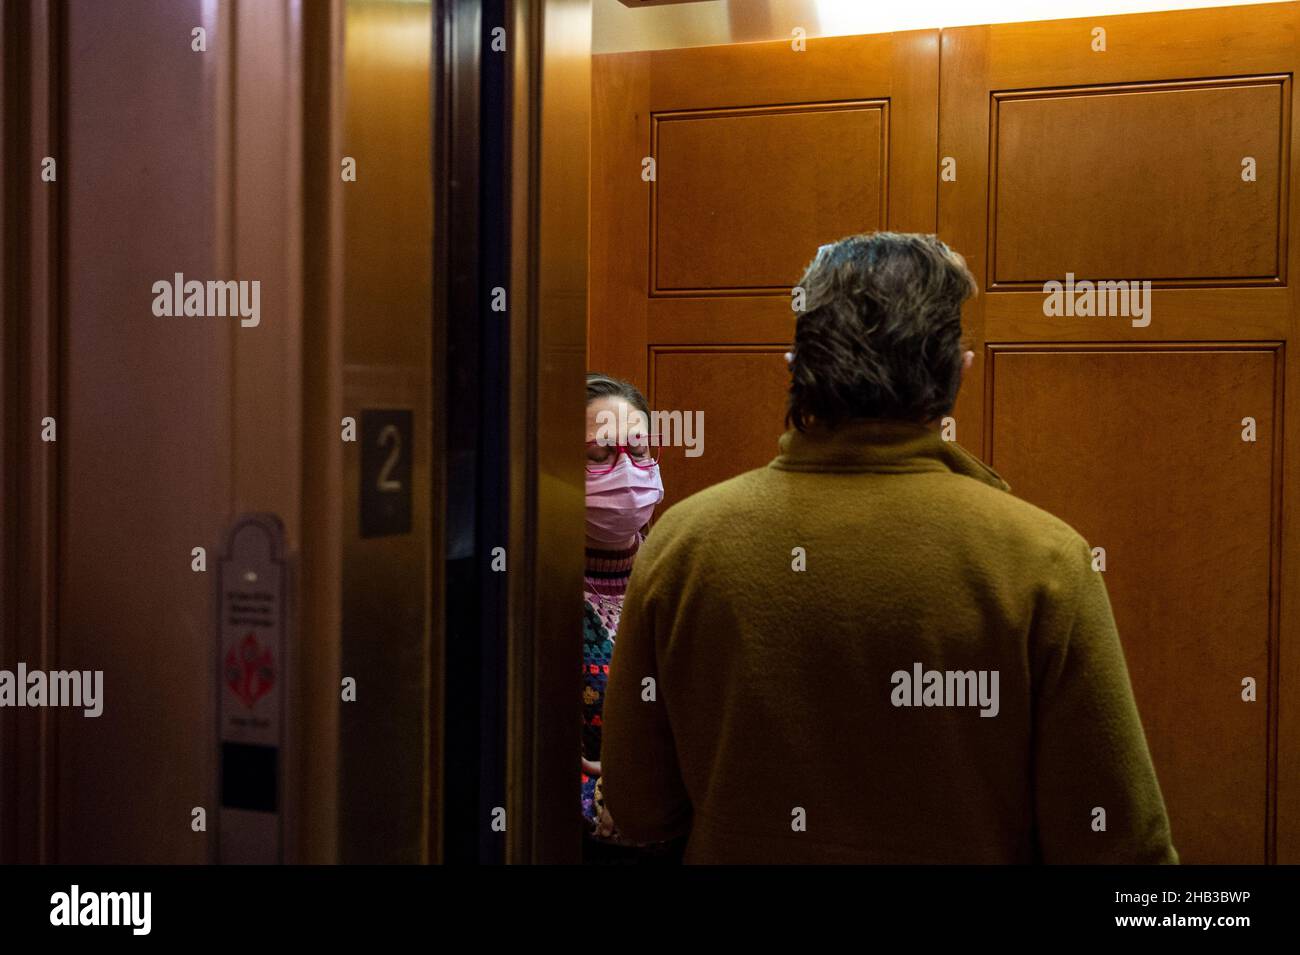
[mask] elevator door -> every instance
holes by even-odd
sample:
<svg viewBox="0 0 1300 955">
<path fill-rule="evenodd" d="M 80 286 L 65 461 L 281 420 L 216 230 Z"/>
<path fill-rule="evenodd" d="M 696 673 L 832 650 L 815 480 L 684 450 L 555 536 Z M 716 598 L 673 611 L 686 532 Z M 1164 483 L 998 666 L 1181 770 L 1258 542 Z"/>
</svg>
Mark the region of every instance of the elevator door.
<svg viewBox="0 0 1300 955">
<path fill-rule="evenodd" d="M 884 228 L 932 232 L 935 224 L 934 163 L 937 119 L 938 31 L 921 31 L 878 36 L 776 42 L 594 56 L 589 358 L 592 369 L 629 378 L 647 390 L 652 408 L 703 420 L 703 443 L 666 448 L 662 463 L 666 507 L 699 489 L 771 460 L 782 430 L 787 379 L 784 357 L 793 336 L 792 290 L 818 246 L 848 234 Z"/>
</svg>

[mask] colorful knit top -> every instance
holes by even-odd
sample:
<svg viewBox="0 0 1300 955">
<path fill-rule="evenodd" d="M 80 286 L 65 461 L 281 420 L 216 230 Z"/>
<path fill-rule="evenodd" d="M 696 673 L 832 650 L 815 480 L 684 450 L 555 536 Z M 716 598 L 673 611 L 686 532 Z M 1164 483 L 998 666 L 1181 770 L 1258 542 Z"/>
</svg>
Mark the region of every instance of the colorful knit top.
<svg viewBox="0 0 1300 955">
<path fill-rule="evenodd" d="M 640 538 L 627 550 L 611 551 L 588 548 L 586 552 L 586 574 L 584 587 L 583 642 L 583 718 L 582 757 L 588 761 L 600 762 L 602 715 L 610 662 L 627 584 L 635 555 L 640 545 Z M 597 790 L 598 776 L 588 776 L 582 773 L 582 814 L 593 827 L 600 814 L 599 794 Z"/>
</svg>

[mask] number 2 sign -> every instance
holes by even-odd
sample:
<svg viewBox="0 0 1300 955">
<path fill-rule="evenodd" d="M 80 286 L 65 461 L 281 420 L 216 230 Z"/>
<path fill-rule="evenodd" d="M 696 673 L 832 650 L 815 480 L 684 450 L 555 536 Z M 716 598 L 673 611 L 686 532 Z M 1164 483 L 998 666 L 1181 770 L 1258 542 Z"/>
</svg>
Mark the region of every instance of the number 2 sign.
<svg viewBox="0 0 1300 955">
<path fill-rule="evenodd" d="M 413 411 L 401 409 L 363 410 L 361 417 L 360 521 L 362 539 L 408 533 L 411 529 L 413 426 Z"/>
</svg>

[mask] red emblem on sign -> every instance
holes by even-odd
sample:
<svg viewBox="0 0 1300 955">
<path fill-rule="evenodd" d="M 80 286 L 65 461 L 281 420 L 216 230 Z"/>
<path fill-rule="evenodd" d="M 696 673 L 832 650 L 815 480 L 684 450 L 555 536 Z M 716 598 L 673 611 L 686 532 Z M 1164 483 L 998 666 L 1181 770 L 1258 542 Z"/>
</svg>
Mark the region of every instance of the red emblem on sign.
<svg viewBox="0 0 1300 955">
<path fill-rule="evenodd" d="M 225 671 L 227 686 L 250 708 L 271 690 L 275 681 L 274 663 L 271 651 L 260 646 L 254 632 L 250 631 L 238 644 L 230 647 L 225 658 Z"/>
</svg>

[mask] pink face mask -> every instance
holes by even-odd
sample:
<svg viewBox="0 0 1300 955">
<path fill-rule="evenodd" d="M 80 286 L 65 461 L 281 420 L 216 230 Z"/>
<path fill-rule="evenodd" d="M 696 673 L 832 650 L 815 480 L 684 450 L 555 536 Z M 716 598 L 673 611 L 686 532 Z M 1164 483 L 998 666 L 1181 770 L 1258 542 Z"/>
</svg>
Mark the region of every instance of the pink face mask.
<svg viewBox="0 0 1300 955">
<path fill-rule="evenodd" d="M 662 500 L 664 491 L 657 466 L 647 469 L 634 467 L 624 455 L 612 471 L 604 474 L 586 474 L 586 518 L 587 536 L 591 541 L 613 547 L 625 546 L 649 520 L 658 502 Z"/>
</svg>

